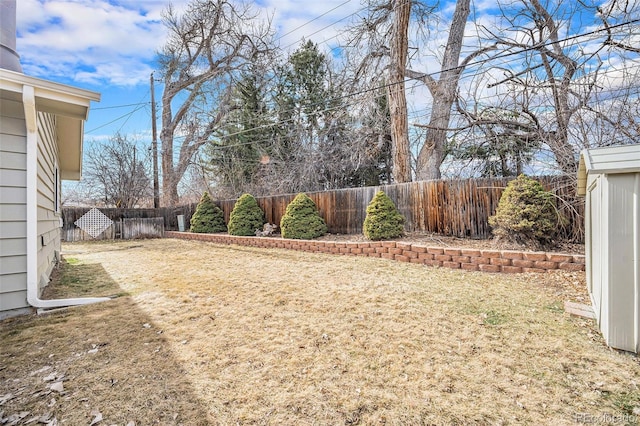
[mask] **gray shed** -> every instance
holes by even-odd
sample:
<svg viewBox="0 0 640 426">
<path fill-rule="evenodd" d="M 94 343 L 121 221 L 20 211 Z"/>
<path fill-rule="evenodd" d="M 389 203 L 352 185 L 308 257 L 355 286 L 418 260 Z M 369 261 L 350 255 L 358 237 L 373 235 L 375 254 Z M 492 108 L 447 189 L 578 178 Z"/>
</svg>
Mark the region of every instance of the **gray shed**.
<svg viewBox="0 0 640 426">
<path fill-rule="evenodd" d="M 585 221 L 585 244 L 587 285 L 597 320 L 606 342 L 610 347 L 638 353 L 640 349 L 640 145 L 620 146 L 588 149 L 581 152 L 578 175 L 578 195 L 586 196 Z"/>
</svg>

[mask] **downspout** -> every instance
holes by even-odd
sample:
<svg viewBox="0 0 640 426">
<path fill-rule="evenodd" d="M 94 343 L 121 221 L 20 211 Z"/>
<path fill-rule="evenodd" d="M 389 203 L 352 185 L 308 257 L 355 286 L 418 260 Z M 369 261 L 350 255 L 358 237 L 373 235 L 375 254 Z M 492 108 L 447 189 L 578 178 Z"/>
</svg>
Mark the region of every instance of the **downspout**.
<svg viewBox="0 0 640 426">
<path fill-rule="evenodd" d="M 37 193 L 37 147 L 38 141 L 35 99 L 34 87 L 25 85 L 22 92 L 27 134 L 26 139 L 27 144 L 26 149 L 26 179 L 27 259 L 27 301 L 32 307 L 48 309 L 88 304 L 110 300 L 110 298 L 78 298 L 47 300 L 39 299 L 38 278 L 38 216 Z"/>
<path fill-rule="evenodd" d="M 16 0 L 0 0 L 0 68 L 22 73 L 22 69 L 18 53 L 16 51 Z"/>
</svg>

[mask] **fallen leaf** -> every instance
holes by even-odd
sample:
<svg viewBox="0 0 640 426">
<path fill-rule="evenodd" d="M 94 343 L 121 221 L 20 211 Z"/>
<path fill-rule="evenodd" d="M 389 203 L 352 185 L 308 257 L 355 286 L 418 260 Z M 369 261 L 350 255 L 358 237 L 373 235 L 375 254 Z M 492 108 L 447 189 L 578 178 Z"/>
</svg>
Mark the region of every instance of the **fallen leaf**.
<svg viewBox="0 0 640 426">
<path fill-rule="evenodd" d="M 0 396 L 0 406 L 4 404 L 8 401 L 14 398 L 14 395 L 11 393 L 9 393 L 2 396 Z"/>
<path fill-rule="evenodd" d="M 63 382 L 54 382 L 50 387 L 51 390 L 56 392 L 61 393 L 64 391 L 64 387 Z"/>
<path fill-rule="evenodd" d="M 40 424 L 47 424 L 51 421 L 51 417 L 52 413 L 48 412 L 41 416 L 36 416 L 30 419 L 23 424 L 29 424 L 37 421 Z"/>
<path fill-rule="evenodd" d="M 91 423 L 90 422 L 90 426 L 92 426 L 102 421 L 103 420 L 103 416 L 102 415 L 99 411 L 95 410 L 94 409 L 91 413 L 91 415 L 95 416 Z"/>
<path fill-rule="evenodd" d="M 28 415 L 30 414 L 30 411 L 25 411 L 15 414 L 14 414 L 3 420 L 8 425 L 16 425 L 19 421 L 23 419 Z"/>
<path fill-rule="evenodd" d="M 54 367 L 50 366 L 46 366 L 30 373 L 31 376 L 34 376 L 45 372 L 52 369 Z"/>
<path fill-rule="evenodd" d="M 43 378 L 43 381 L 47 382 L 48 381 L 53 381 L 55 380 L 57 376 L 57 372 L 53 372 Z"/>
</svg>

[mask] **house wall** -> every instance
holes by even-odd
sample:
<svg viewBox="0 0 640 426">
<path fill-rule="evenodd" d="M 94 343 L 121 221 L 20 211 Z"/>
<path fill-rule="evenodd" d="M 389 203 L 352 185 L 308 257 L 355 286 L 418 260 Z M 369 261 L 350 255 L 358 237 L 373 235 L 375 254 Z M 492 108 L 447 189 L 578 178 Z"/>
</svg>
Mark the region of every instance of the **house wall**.
<svg viewBox="0 0 640 426">
<path fill-rule="evenodd" d="M 4 317 L 28 308 L 26 293 L 27 272 L 26 229 L 26 128 L 22 103 L 4 92 L 0 92 L 0 166 L 0 318 Z"/>
<path fill-rule="evenodd" d="M 52 270 L 59 258 L 61 247 L 61 232 L 60 189 L 58 163 L 58 154 L 56 128 L 56 120 L 55 115 L 39 112 L 37 117 L 38 121 L 38 167 L 37 171 L 38 239 L 38 283 L 40 292 L 47 284 Z"/>
</svg>

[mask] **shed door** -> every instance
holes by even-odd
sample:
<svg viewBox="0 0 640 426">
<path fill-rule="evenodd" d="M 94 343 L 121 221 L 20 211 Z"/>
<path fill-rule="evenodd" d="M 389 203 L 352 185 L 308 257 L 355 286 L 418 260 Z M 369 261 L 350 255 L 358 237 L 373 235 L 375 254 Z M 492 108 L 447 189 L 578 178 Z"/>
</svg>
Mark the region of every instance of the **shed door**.
<svg viewBox="0 0 640 426">
<path fill-rule="evenodd" d="M 588 284 L 594 310 L 599 323 L 601 322 L 603 266 L 602 262 L 606 261 L 603 244 L 604 234 L 606 230 L 602 215 L 603 204 L 605 201 L 602 197 L 602 180 L 598 178 L 588 190 L 586 212 L 588 212 L 587 235 L 587 246 L 590 269 Z"/>
</svg>

